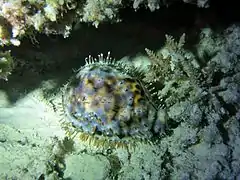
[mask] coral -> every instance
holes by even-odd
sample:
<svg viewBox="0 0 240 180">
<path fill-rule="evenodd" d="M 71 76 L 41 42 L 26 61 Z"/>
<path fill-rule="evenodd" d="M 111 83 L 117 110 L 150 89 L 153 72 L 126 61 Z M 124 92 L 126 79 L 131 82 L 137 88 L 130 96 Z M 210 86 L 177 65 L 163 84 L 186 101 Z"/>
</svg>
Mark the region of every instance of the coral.
<svg viewBox="0 0 240 180">
<path fill-rule="evenodd" d="M 10 34 L 6 26 L 6 24 L 5 26 L 3 21 L 5 20 L 0 20 L 1 24 L 0 25 L 0 45 L 2 46 L 9 43 L 10 35 Z"/>
<path fill-rule="evenodd" d="M 159 9 L 160 7 L 164 6 L 168 6 L 178 1 L 170 0 L 162 0 L 164 1 L 156 0 L 134 0 L 133 3 L 133 7 L 134 9 L 138 9 L 142 4 L 146 6 L 150 11 L 154 11 Z M 204 7 L 209 7 L 209 0 L 179 0 L 179 2 L 181 1 L 185 3 L 188 3 L 195 4 L 199 7 L 203 8 Z"/>
<path fill-rule="evenodd" d="M 1 16 L 0 19 L 0 45 L 2 46 L 12 44 L 16 46 L 19 46 L 20 45 L 20 41 L 18 39 L 11 37 L 11 31 L 9 27 L 10 27 L 9 23 L 5 21 L 7 20 L 3 19 L 2 18 Z"/>
<path fill-rule="evenodd" d="M 195 4 L 199 7 L 203 8 L 204 6 L 204 8 L 209 7 L 209 0 L 183 0 L 183 2 L 188 3 Z"/>
<path fill-rule="evenodd" d="M 70 9 L 71 0 L 58 0 L 60 1 L 54 0 L 40 1 L 30 0 L 28 1 L 24 0 L 16 1 L 12 0 L 8 1 L 2 0 L 0 3 L 0 16 L 2 20 L 0 22 L 0 27 L 5 31 L 0 32 L 8 32 L 7 41 L 10 41 L 9 45 L 10 44 L 16 45 L 20 45 L 20 41 L 23 36 L 27 35 L 31 36 L 34 35 L 34 31 L 38 31 L 40 32 L 47 33 L 50 26 L 58 21 L 60 23 L 63 18 L 62 14 Z M 73 22 L 72 20 L 68 23 L 65 21 L 61 22 L 66 26 Z M 5 39 L 1 37 L 1 42 Z"/>
<path fill-rule="evenodd" d="M 91 56 L 86 59 L 86 64 L 78 70 L 76 75 L 63 87 L 63 98 L 62 103 L 65 119 L 72 124 L 76 131 L 81 132 L 82 135 L 80 135 L 82 139 L 93 138 L 97 146 L 101 141 L 112 146 L 125 145 L 132 139 L 151 139 L 153 135 L 152 128 L 156 123 L 153 117 L 155 110 L 151 102 L 149 91 L 143 85 L 141 81 L 142 73 L 138 70 L 129 64 L 127 65 L 121 62 L 116 62 L 110 58 L 109 54 L 105 59 L 103 55 L 99 55 L 99 59 L 93 59 Z M 66 128 L 70 124 L 66 124 Z"/>
<path fill-rule="evenodd" d="M 120 20 L 117 18 L 117 14 L 119 9 L 122 5 L 122 4 L 121 0 L 110 1 L 100 0 L 87 0 L 86 4 L 83 9 L 83 14 L 82 21 L 87 22 L 92 22 L 92 24 L 97 28 L 100 22 L 109 21 L 114 21 L 116 22 Z"/>
<path fill-rule="evenodd" d="M 8 80 L 8 76 L 10 75 L 14 65 L 13 63 L 13 59 L 10 53 L 10 51 L 6 51 L 4 52 L 0 52 L 0 79 Z"/>
<path fill-rule="evenodd" d="M 20 41 L 22 36 L 27 35 L 34 35 L 34 31 L 49 34 L 53 33 L 56 34 L 62 34 L 67 38 L 71 30 L 74 23 L 84 22 L 91 23 L 96 27 L 103 22 L 120 22 L 119 11 L 121 8 L 125 8 L 129 6 L 129 2 L 123 2 L 120 0 L 115 1 L 103 0 L 88 0 L 84 1 L 66 0 L 48 0 L 44 1 L 30 0 L 21 0 L 17 1 L 11 0 L 0 0 L 0 17 L 9 25 L 7 25 L 0 20 L 0 26 L 1 32 L 0 40 L 9 42 L 9 43 L 17 46 L 20 45 Z M 166 6 L 174 2 L 170 0 L 166 1 L 150 0 L 145 1 L 143 0 L 135 0 L 133 3 L 133 8 L 136 9 L 142 4 L 146 3 L 151 11 L 155 11 L 157 9 L 161 6 Z M 208 0 L 198 0 L 197 2 L 187 1 L 183 1 L 185 2 L 198 4 L 199 7 L 206 7 Z M 9 37 L 6 40 L 5 37 Z M 1 36 L 4 35 L 3 38 Z"/>
</svg>

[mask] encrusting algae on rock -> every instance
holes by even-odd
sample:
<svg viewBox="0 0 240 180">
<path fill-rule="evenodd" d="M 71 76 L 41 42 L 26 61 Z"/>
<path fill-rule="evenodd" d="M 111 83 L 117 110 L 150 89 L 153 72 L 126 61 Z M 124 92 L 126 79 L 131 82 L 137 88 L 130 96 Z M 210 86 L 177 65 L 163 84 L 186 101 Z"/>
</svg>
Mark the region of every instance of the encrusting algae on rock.
<svg viewBox="0 0 240 180">
<path fill-rule="evenodd" d="M 154 117 L 155 117 L 156 109 L 151 98 L 151 93 L 143 84 L 142 80 L 144 75 L 138 68 L 113 60 L 108 52 L 106 59 L 102 54 L 96 59 L 90 56 L 86 60 L 86 64 L 78 70 L 76 74 L 62 89 L 62 96 L 61 109 L 63 113 L 63 127 L 69 135 L 78 134 L 81 140 L 91 142 L 94 146 L 113 147 L 124 147 L 134 145 L 136 141 L 146 142 L 150 142 L 157 130 L 155 126 L 159 126 Z"/>
</svg>

